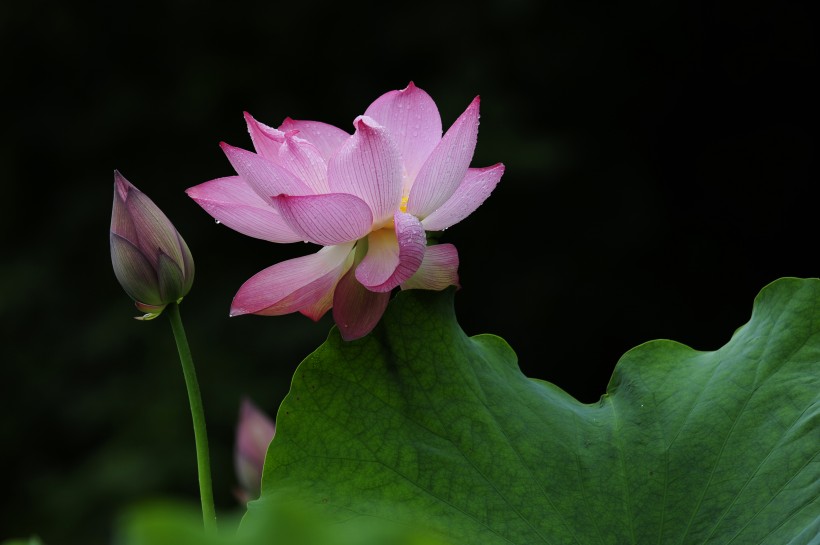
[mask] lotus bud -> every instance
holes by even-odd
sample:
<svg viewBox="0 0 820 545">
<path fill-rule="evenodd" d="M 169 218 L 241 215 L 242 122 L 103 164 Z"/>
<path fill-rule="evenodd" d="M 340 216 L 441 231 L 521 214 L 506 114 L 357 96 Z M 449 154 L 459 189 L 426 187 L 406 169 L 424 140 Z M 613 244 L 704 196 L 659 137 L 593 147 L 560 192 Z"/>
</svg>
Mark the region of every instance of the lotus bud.
<svg viewBox="0 0 820 545">
<path fill-rule="evenodd" d="M 261 481 L 265 457 L 269 445 L 275 434 L 275 423 L 252 402 L 245 397 L 241 404 L 236 436 L 234 455 L 236 473 L 240 488 L 235 492 L 238 499 L 244 503 L 251 500 L 258 498 L 261 488 Z"/>
<path fill-rule="evenodd" d="M 165 214 L 145 195 L 123 177 L 119 172 L 114 171 L 114 195 L 110 234 L 110 246 L 113 268 L 118 281 L 126 292 L 135 302 L 136 307 L 145 314 L 136 318 L 149 321 L 159 315 L 169 303 L 178 303 L 190 291 L 194 276 L 194 264 L 189 248 Z"/>
</svg>

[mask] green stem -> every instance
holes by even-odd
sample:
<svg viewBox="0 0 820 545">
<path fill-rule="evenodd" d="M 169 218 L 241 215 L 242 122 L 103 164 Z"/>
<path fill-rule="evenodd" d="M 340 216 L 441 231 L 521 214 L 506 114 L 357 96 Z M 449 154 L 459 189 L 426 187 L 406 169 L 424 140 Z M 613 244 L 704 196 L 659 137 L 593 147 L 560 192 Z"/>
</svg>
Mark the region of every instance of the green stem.
<svg viewBox="0 0 820 545">
<path fill-rule="evenodd" d="M 171 303 L 167 309 L 178 350 L 186 384 L 193 422 L 197 459 L 199 484 L 204 526 L 207 531 L 216 531 L 216 515 L 214 506 L 211 477 L 208 445 L 205 418 L 200 392 L 193 361 L 177 303 Z"/>
</svg>

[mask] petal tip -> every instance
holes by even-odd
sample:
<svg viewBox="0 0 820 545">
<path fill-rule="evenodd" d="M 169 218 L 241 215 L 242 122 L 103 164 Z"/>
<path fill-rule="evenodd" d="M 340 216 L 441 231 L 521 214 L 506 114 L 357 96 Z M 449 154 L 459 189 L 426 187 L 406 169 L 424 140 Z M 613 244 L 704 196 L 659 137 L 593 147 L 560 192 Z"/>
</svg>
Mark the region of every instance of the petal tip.
<svg viewBox="0 0 820 545">
<path fill-rule="evenodd" d="M 354 120 L 353 124 L 356 130 L 367 129 L 380 129 L 383 127 L 374 119 L 366 115 L 358 115 Z"/>
<path fill-rule="evenodd" d="M 128 194 L 131 189 L 135 189 L 133 185 L 116 169 L 114 172 L 114 182 L 115 188 L 121 200 L 125 200 Z"/>
</svg>

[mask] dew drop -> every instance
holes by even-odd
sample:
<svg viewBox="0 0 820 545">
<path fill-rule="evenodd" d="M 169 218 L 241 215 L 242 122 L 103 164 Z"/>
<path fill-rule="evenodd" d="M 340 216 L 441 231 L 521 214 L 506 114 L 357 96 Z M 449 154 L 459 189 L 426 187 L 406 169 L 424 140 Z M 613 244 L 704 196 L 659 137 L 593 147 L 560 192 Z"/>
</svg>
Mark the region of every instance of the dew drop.
<svg viewBox="0 0 820 545">
<path fill-rule="evenodd" d="M 218 225 L 221 224 L 221 221 L 217 219 L 216 221 L 215 219 L 215 223 Z"/>
</svg>

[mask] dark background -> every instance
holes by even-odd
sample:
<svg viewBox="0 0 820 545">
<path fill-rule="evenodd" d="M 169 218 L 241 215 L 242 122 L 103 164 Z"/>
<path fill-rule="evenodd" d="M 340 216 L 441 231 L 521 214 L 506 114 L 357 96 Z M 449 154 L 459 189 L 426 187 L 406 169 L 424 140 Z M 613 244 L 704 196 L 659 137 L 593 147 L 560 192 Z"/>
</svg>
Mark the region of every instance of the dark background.
<svg viewBox="0 0 820 545">
<path fill-rule="evenodd" d="M 239 400 L 246 394 L 273 415 L 299 362 L 323 341 L 331 325 L 329 316 L 316 324 L 301 316 L 227 318 L 231 298 L 243 281 L 269 264 L 309 252 L 304 245 L 281 246 L 251 239 L 218 225 L 183 193 L 186 188 L 233 172 L 217 145 L 222 141 L 249 148 L 242 111 L 275 126 L 286 116 L 330 122 L 350 131 L 353 118 L 382 93 L 414 82 L 433 96 L 447 128 L 477 93 L 482 96 L 481 129 L 473 166 L 505 162 L 507 171 L 493 195 L 478 211 L 444 235 L 460 249 L 462 289 L 455 298 L 457 316 L 467 334 L 497 333 L 516 350 L 525 374 L 553 382 L 586 403 L 598 400 L 618 359 L 626 350 L 651 339 L 670 338 L 704 351 L 718 348 L 749 318 L 754 296 L 779 276 L 818 276 L 817 201 L 808 192 L 817 181 L 817 39 L 804 2 L 615 2 L 513 0 L 455 3 L 174 2 L 154 3 L 5 2 L 0 9 L 3 123 L 0 294 L 4 355 L 0 378 L 2 499 L 0 539 L 37 533 L 50 545 L 106 543 L 117 513 L 140 498 L 163 496 L 197 500 L 192 433 L 184 387 L 167 318 L 142 324 L 111 271 L 108 234 L 115 168 L 151 197 L 172 219 L 194 252 L 198 278 L 181 308 L 199 373 L 209 427 L 217 508 L 223 513 L 236 509 L 231 451 Z"/>
</svg>

